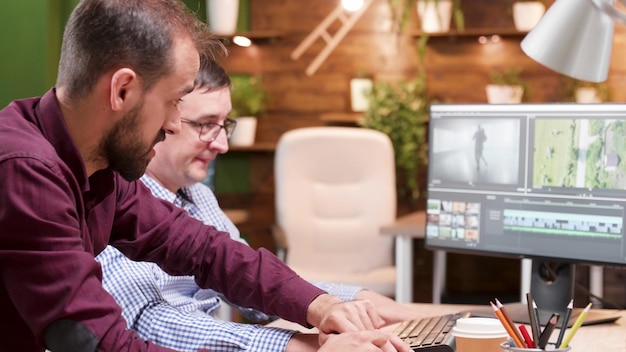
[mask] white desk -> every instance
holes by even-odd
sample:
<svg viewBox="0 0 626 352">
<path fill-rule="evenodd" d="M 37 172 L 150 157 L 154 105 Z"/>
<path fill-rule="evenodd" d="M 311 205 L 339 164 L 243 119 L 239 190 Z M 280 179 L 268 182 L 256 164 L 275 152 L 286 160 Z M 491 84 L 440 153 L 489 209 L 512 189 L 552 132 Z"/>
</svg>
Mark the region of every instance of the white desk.
<svg viewBox="0 0 626 352">
<path fill-rule="evenodd" d="M 408 303 L 412 302 L 413 292 L 413 238 L 425 238 L 426 220 L 426 213 L 423 211 L 418 211 L 399 218 L 392 224 L 382 227 L 380 231 L 382 235 L 389 235 L 396 236 L 395 253 L 395 262 L 397 275 L 396 282 L 396 301 L 403 303 Z M 441 303 L 441 295 L 445 287 L 446 263 L 446 255 L 445 251 L 434 251 L 433 270 L 433 285 L 432 289 L 433 303 Z"/>
<path fill-rule="evenodd" d="M 411 303 L 413 295 L 413 238 L 425 238 L 426 224 L 426 211 L 418 211 L 399 218 L 393 223 L 381 228 L 380 233 L 384 235 L 391 235 L 396 237 L 395 252 L 395 263 L 397 275 L 396 282 L 396 301 L 403 303 Z M 441 250 L 434 250 L 433 271 L 432 303 L 441 304 L 441 296 L 445 288 L 446 268 L 446 252 Z M 525 302 L 525 293 L 530 291 L 532 261 L 528 259 L 522 259 L 521 264 L 520 301 Z M 602 266 L 592 266 L 590 278 L 591 282 L 591 292 L 601 297 L 603 292 L 602 287 L 603 283 Z"/>
</svg>

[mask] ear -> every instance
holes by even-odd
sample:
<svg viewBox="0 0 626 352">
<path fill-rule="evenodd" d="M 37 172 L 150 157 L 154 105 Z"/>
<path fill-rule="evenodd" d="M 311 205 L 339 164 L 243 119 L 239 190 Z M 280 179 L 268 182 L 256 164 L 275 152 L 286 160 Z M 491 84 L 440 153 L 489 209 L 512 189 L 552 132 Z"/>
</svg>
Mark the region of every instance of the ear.
<svg viewBox="0 0 626 352">
<path fill-rule="evenodd" d="M 142 92 L 142 85 L 135 71 L 129 68 L 121 68 L 114 72 L 111 78 L 110 99 L 111 109 L 114 111 L 125 111 L 135 106 L 135 105 L 141 96 Z"/>
</svg>

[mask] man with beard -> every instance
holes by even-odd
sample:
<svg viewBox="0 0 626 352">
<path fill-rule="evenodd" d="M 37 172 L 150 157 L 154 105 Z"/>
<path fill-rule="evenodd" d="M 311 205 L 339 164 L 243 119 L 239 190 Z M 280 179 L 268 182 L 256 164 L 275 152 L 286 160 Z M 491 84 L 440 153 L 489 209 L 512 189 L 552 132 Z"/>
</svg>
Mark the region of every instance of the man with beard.
<svg viewBox="0 0 626 352">
<path fill-rule="evenodd" d="M 101 268 L 94 258 L 109 243 L 133 260 L 153 261 L 172 275 L 194 275 L 200 287 L 215 288 L 237 304 L 244 304 L 320 330 L 320 341 L 346 342 L 329 334 L 349 332 L 347 336 L 364 336 L 354 331 L 375 329 L 385 322 L 368 301 L 345 303 L 301 279 L 272 254 L 264 250 L 254 251 L 212 227 L 204 225 L 173 205 L 152 197 L 149 190 L 138 181 L 154 152 L 153 146 L 167 134 L 180 133 L 179 100 L 192 90 L 199 63 L 200 53 L 215 54 L 222 45 L 208 33 L 208 29 L 178 0 L 82 0 L 72 12 L 65 29 L 56 86 L 42 97 L 15 101 L 0 112 L 0 229 L 0 351 L 110 351 L 169 351 L 139 338 L 134 331 L 127 329 L 119 306 L 101 285 Z M 396 340 L 380 342 L 373 332 L 364 339 L 383 346 L 382 350 L 409 349 Z"/>
<path fill-rule="evenodd" d="M 123 310 L 122 314 L 129 326 L 143 337 L 164 346 L 180 350 L 196 350 L 204 347 L 213 350 L 240 352 L 297 352 L 316 351 L 320 347 L 314 334 L 299 334 L 291 330 L 269 328 L 251 324 L 236 324 L 220 320 L 212 315 L 220 306 L 221 297 L 215 291 L 199 288 L 192 276 L 171 276 L 152 263 L 131 261 L 110 245 L 96 259 L 101 262 L 103 271 L 103 285 L 114 297 Z M 180 107 L 183 125 L 179 134 L 170 136 L 163 142 L 155 146 L 156 154 L 147 167 L 146 173 L 141 179 L 156 197 L 169 201 L 186 210 L 194 217 L 223 231 L 228 232 L 233 239 L 240 240 L 239 231 L 221 210 L 215 196 L 209 187 L 201 183 L 207 177 L 209 163 L 228 151 L 228 137 L 236 127 L 236 121 L 227 118 L 231 110 L 230 87 L 230 78 L 221 66 L 212 60 L 201 60 L 199 72 L 196 77 L 194 90 L 183 98 Z M 315 285 L 344 300 L 367 299 L 374 303 L 387 323 L 415 318 L 419 313 L 378 293 L 353 286 L 316 281 Z M 245 316 L 254 321 L 263 320 L 262 313 L 239 307 L 235 307 L 243 312 Z"/>
</svg>

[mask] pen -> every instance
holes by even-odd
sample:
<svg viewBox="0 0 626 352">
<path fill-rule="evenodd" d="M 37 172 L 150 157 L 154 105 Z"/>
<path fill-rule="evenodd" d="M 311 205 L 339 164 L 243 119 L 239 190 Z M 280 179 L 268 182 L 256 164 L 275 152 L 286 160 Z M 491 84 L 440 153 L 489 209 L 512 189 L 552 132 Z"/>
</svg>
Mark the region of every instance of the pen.
<svg viewBox="0 0 626 352">
<path fill-rule="evenodd" d="M 532 335 L 533 341 L 537 342 L 539 339 L 540 330 L 540 326 L 537 313 L 537 308 L 531 293 L 530 292 L 526 293 L 528 311 L 530 324 Z"/>
<path fill-rule="evenodd" d="M 559 314 L 555 313 L 554 312 L 550 318 L 547 323 L 539 338 L 539 340 L 537 343 L 537 347 L 543 350 L 546 346 L 555 327 L 558 322 L 559 318 Z"/>
<path fill-rule="evenodd" d="M 528 348 L 535 348 L 535 345 L 532 339 L 525 326 L 526 325 L 521 325 L 520 324 L 519 329 L 523 337 L 526 344 L 527 344 Z"/>
<path fill-rule="evenodd" d="M 561 325 L 560 328 L 559 334 L 555 346 L 560 346 L 563 340 L 564 334 L 567 327 L 570 316 L 573 309 L 573 298 L 569 303 L 563 320 Z"/>
<path fill-rule="evenodd" d="M 518 345 L 518 347 L 526 348 L 528 347 L 524 341 L 523 337 L 518 329 L 514 323 L 511 319 L 508 313 L 505 308 L 497 298 L 495 299 L 497 308 L 499 309 L 503 316 L 506 321 L 513 331 L 513 332 L 522 343 L 522 345 Z"/>
<path fill-rule="evenodd" d="M 516 346 L 521 348 L 524 344 L 517 335 L 513 329 L 508 323 L 506 319 L 504 317 L 500 309 L 498 309 L 496 305 L 492 302 L 489 303 L 492 307 L 496 316 L 500 321 L 509 335 L 513 340 Z"/>
<path fill-rule="evenodd" d="M 559 348 L 564 348 L 568 346 L 572 338 L 584 321 L 591 307 L 592 303 L 590 302 L 586 307 L 580 314 L 578 318 L 577 318 L 570 331 L 563 341 L 560 345 Z"/>
</svg>

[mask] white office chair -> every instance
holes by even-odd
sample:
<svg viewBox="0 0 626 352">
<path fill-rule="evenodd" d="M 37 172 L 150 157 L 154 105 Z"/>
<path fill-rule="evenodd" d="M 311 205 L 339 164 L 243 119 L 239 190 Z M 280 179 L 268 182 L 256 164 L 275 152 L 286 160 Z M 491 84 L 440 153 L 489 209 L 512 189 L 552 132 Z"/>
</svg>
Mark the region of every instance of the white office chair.
<svg viewBox="0 0 626 352">
<path fill-rule="evenodd" d="M 277 225 L 275 231 L 278 247 L 286 247 L 286 263 L 305 279 L 359 285 L 391 297 L 395 295 L 396 272 L 393 263 L 393 237 L 380 235 L 380 228 L 393 222 L 396 217 L 396 197 L 394 151 L 390 139 L 383 133 L 365 128 L 339 127 L 311 127 L 292 130 L 282 135 L 277 145 L 275 157 L 275 195 Z"/>
</svg>

